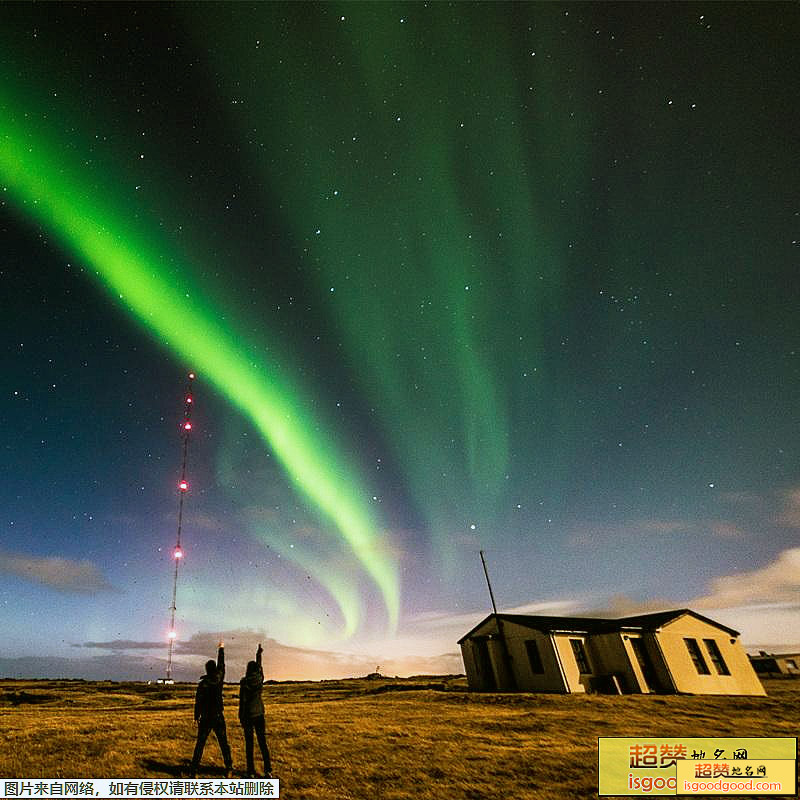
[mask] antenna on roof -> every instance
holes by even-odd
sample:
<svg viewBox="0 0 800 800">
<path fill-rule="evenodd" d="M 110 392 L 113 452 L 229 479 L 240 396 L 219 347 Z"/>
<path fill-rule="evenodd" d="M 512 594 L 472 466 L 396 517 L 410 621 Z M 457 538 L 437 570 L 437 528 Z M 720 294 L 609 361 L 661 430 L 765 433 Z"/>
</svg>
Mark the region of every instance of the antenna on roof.
<svg viewBox="0 0 800 800">
<path fill-rule="evenodd" d="M 497 615 L 497 610 L 492 588 L 488 572 L 483 550 L 479 551 L 483 567 L 484 572 L 486 579 L 489 592 L 494 614 Z"/>
<path fill-rule="evenodd" d="M 488 587 L 494 615 L 498 630 L 498 638 L 500 643 L 501 653 L 501 661 L 504 668 L 505 676 L 498 675 L 497 687 L 502 687 L 503 682 L 507 684 L 509 689 L 513 690 L 517 690 L 517 682 L 512 661 L 512 657 L 504 631 L 503 621 L 498 613 L 485 559 L 483 550 L 479 551 Z"/>
</svg>

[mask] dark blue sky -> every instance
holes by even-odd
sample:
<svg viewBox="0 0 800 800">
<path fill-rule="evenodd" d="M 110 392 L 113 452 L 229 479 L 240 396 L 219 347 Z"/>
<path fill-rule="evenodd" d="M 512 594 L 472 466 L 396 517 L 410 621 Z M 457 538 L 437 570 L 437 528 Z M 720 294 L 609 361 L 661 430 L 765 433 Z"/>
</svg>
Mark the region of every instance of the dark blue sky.
<svg viewBox="0 0 800 800">
<path fill-rule="evenodd" d="M 242 660 L 259 637 L 272 640 L 275 677 L 339 675 L 382 661 L 390 672 L 460 669 L 454 641 L 488 610 L 478 551 L 485 548 L 501 606 L 569 613 L 691 606 L 742 631 L 746 645 L 796 645 L 800 506 L 798 453 L 800 186 L 795 139 L 800 11 L 789 4 L 159 5 L 5 5 L 0 11 L 3 136 L 0 217 L 3 368 L 0 434 L 7 470 L 0 488 L 0 610 L 10 674 L 158 674 L 163 668 L 177 505 L 182 397 L 187 369 L 198 373 L 178 610 L 179 666 L 192 676 L 203 645 L 220 635 L 241 645 Z M 157 296 L 125 291 L 114 261 L 124 251 L 133 283 L 157 273 L 183 303 L 187 324 L 171 324 Z M 254 391 L 233 367 L 238 352 L 251 367 Z M 97 232 L 108 232 L 119 247 L 89 248 Z"/>
</svg>

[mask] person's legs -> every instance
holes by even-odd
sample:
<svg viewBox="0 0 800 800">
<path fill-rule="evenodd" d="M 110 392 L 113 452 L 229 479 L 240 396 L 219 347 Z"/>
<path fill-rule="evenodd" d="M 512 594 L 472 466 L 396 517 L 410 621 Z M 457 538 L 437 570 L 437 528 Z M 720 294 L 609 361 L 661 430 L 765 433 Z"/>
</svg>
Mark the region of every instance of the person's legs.
<svg viewBox="0 0 800 800">
<path fill-rule="evenodd" d="M 254 758 L 254 749 L 253 722 L 252 718 L 245 718 L 242 723 L 245 742 L 246 760 L 246 770 L 248 775 L 255 775 Z"/>
<path fill-rule="evenodd" d="M 226 725 L 224 718 L 221 718 L 214 723 L 214 731 L 220 746 L 226 770 L 232 770 L 232 761 L 231 752 L 227 738 Z"/>
<path fill-rule="evenodd" d="M 263 762 L 265 774 L 270 774 L 272 770 L 271 763 L 270 753 L 267 745 L 265 733 L 265 718 L 263 715 L 253 719 L 252 722 L 257 736 Z M 251 735 L 251 754 L 252 752 L 252 733 Z"/>
<path fill-rule="evenodd" d="M 198 723 L 197 739 L 191 763 L 190 771 L 193 775 L 197 770 L 201 760 L 206 740 L 212 727 L 205 721 L 201 719 Z"/>
</svg>

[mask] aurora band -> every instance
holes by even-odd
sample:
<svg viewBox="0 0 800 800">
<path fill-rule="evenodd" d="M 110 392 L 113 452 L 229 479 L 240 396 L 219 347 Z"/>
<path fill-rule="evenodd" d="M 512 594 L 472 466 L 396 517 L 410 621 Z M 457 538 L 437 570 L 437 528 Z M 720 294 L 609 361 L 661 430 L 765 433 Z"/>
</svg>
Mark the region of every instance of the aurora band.
<svg viewBox="0 0 800 800">
<path fill-rule="evenodd" d="M 0 179 L 18 209 L 51 232 L 65 247 L 86 261 L 115 299 L 176 354 L 191 364 L 252 422 L 278 458 L 293 484 L 335 528 L 382 594 L 390 629 L 396 629 L 399 611 L 399 580 L 396 566 L 388 556 L 363 499 L 370 496 L 333 447 L 315 432 L 315 423 L 275 368 L 270 371 L 232 328 L 221 324 L 222 312 L 205 298 L 188 300 L 185 287 L 164 266 L 175 254 L 155 248 L 152 237 L 134 228 L 130 214 L 113 210 L 113 199 L 97 189 L 96 174 L 81 174 L 69 160 L 68 148 L 55 149 L 45 135 L 19 123 L 7 98 L 0 96 Z M 360 624 L 361 608 L 353 593 L 336 591 L 340 583 L 320 569 L 315 576 L 333 595 L 344 618 L 344 636 L 352 635 Z"/>
</svg>

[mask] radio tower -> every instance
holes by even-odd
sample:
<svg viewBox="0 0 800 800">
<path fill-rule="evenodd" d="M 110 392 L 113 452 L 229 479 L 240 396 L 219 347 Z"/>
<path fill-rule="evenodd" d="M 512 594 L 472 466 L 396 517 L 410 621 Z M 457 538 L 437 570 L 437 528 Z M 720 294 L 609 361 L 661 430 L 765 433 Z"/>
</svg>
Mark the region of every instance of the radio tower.
<svg viewBox="0 0 800 800">
<path fill-rule="evenodd" d="M 178 484 L 179 503 L 178 510 L 176 544 L 173 551 L 174 569 L 172 595 L 172 600 L 170 608 L 170 623 L 168 633 L 168 659 L 164 683 L 174 683 L 172 676 L 172 665 L 174 645 L 177 634 L 175 628 L 176 601 L 178 573 L 179 565 L 183 556 L 181 545 L 182 520 L 184 500 L 189 488 L 186 476 L 187 457 L 189 440 L 192 429 L 191 416 L 193 405 L 193 398 L 192 389 L 195 373 L 191 371 L 188 375 L 188 381 L 184 403 L 184 415 L 181 424 L 182 448 L 182 462 L 180 480 Z"/>
</svg>

